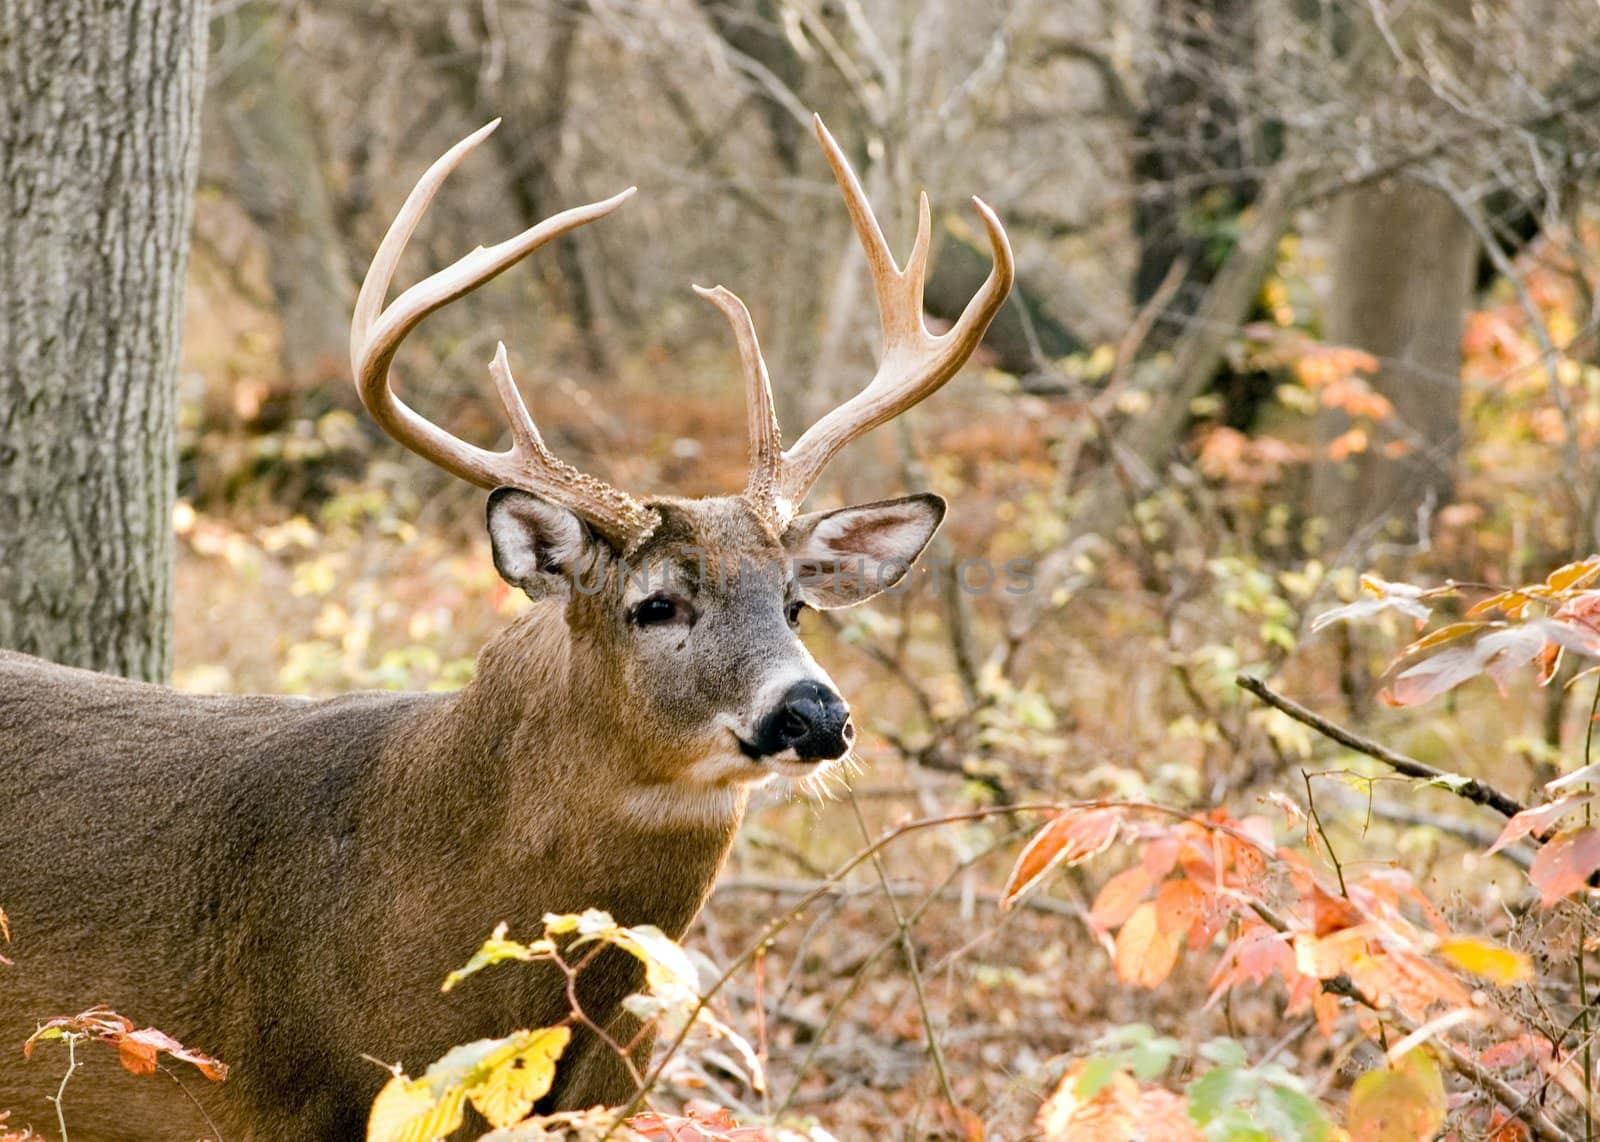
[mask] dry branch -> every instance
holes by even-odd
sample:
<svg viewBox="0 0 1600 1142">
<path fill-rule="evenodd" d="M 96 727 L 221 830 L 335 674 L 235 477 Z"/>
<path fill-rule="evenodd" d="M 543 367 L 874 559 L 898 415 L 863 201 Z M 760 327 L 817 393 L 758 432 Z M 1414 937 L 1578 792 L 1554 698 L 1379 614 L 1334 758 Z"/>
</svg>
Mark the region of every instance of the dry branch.
<svg viewBox="0 0 1600 1142">
<path fill-rule="evenodd" d="M 1526 807 L 1505 793 L 1482 782 L 1435 768 L 1344 728 L 1271 689 L 1259 679 L 1242 673 L 1236 676 L 1236 684 L 1270 706 L 1338 743 L 1381 762 L 1402 775 L 1433 783 L 1470 802 L 1490 808 L 1508 818 L 1522 811 Z"/>
</svg>

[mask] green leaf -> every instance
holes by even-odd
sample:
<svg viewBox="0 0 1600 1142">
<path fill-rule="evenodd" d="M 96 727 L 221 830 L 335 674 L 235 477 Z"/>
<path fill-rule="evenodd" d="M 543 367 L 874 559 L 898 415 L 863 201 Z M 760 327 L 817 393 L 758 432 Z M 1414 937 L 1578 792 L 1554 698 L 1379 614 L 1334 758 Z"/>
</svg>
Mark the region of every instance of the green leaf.
<svg viewBox="0 0 1600 1142">
<path fill-rule="evenodd" d="M 1248 1064 L 1248 1058 L 1244 1047 L 1235 1040 L 1227 1038 L 1217 1038 L 1207 1042 L 1198 1049 L 1201 1057 L 1222 1067 L 1242 1068 Z"/>
<path fill-rule="evenodd" d="M 1230 1106 L 1240 1101 L 1248 1087 L 1243 1073 L 1232 1067 L 1218 1065 L 1190 1084 L 1187 1092 L 1189 1115 L 1202 1128 L 1214 1120 L 1220 1119 Z M 1205 1052 L 1207 1046 L 1200 1049 Z"/>
<path fill-rule="evenodd" d="M 1174 1056 L 1180 1051 L 1180 1046 L 1175 1039 L 1163 1037 L 1136 1044 L 1130 1050 L 1131 1068 L 1136 1078 L 1142 1081 L 1149 1081 L 1166 1070 Z"/>
<path fill-rule="evenodd" d="M 1274 1138 L 1294 1139 L 1298 1142 L 1327 1142 L 1332 1132 L 1331 1124 L 1316 1101 L 1301 1091 L 1285 1085 L 1265 1083 L 1258 1097 L 1260 1122 Z"/>
<path fill-rule="evenodd" d="M 1114 1056 L 1102 1056 L 1089 1057 L 1085 1062 L 1076 1084 L 1076 1093 L 1079 1099 L 1086 1101 L 1092 1099 L 1112 1082 L 1121 1069 L 1120 1060 Z"/>
</svg>

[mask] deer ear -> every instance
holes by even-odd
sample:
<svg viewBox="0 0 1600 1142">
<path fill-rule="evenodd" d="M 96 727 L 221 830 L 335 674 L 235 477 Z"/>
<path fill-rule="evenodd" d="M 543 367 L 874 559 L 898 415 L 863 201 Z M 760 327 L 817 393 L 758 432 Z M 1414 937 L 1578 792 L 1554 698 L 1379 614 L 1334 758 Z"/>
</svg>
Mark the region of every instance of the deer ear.
<svg viewBox="0 0 1600 1142">
<path fill-rule="evenodd" d="M 924 493 L 908 497 L 799 516 L 788 526 L 781 541 L 793 563 L 802 598 L 820 610 L 854 605 L 900 583 L 933 536 L 945 514 L 946 502 L 936 494 Z"/>
<path fill-rule="evenodd" d="M 574 513 L 535 494 L 515 488 L 501 487 L 492 492 L 487 503 L 487 522 L 495 567 L 502 578 L 534 598 L 546 597 L 556 587 L 589 569 L 599 552 L 599 541 Z"/>
</svg>

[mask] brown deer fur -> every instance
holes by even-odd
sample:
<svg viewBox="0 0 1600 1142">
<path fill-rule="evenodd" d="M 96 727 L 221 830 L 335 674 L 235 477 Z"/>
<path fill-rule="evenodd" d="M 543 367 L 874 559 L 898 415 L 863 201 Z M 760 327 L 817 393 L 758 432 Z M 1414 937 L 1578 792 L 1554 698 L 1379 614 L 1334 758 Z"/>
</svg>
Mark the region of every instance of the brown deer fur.
<svg viewBox="0 0 1600 1142">
<path fill-rule="evenodd" d="M 374 1059 L 420 1069 L 458 1043 L 556 1023 L 571 1010 L 563 979 L 552 969 L 521 965 L 476 974 L 448 996 L 438 986 L 502 919 L 519 935 L 536 934 L 542 914 L 596 908 L 680 938 L 705 900 L 756 782 L 813 775 L 847 751 L 853 732 L 845 702 L 797 638 L 797 608 L 849 606 L 899 582 L 939 525 L 945 505 L 930 495 L 796 516 L 827 462 L 847 443 L 932 394 L 970 357 L 1013 283 L 1013 257 L 999 218 L 974 199 L 996 260 L 991 274 L 948 333 L 930 334 L 920 312 L 932 223 L 925 197 L 905 269 L 897 264 L 840 147 L 818 120 L 815 127 L 871 267 L 884 347 L 870 383 L 784 448 L 749 311 L 726 289 L 700 291 L 729 318 L 743 361 L 752 454 L 750 482 L 742 496 L 641 502 L 552 456 L 518 392 L 502 345 L 490 369 L 512 428 L 509 451 L 485 452 L 420 417 L 392 392 L 388 365 L 416 323 L 559 235 L 617 210 L 632 192 L 566 211 L 496 246 L 479 248 L 384 303 L 404 245 L 445 178 L 495 127 L 481 128 L 434 163 L 411 192 L 374 257 L 352 316 L 352 369 L 365 407 L 388 433 L 440 467 L 491 491 L 487 519 L 498 572 L 540 602 L 481 652 L 475 680 L 457 695 L 355 694 L 324 701 L 195 695 L 105 678 L 0 651 L 0 905 L 12 916 L 14 967 L 0 969 L 0 1110 L 14 1110 L 12 1125 L 50 1126 L 64 1062 L 57 1053 L 23 1065 L 16 1049 L 40 1021 L 102 1004 L 228 1062 L 234 1074 L 216 1086 L 185 1072 L 134 1079 L 89 1043 L 63 1104 L 72 1142 L 146 1142 L 220 1135 L 229 1142 L 355 1139 L 386 1072 Z M 542 1109 L 621 1103 L 635 1090 L 626 1067 L 604 1041 L 576 1034 Z M 620 951 L 598 958 L 579 978 L 583 1013 L 602 1026 L 627 1019 L 620 1001 L 641 986 L 640 967 Z"/>
<path fill-rule="evenodd" d="M 774 675 L 820 674 L 785 619 L 785 600 L 818 596 L 827 584 L 753 575 L 673 582 L 694 595 L 694 623 L 647 632 L 628 620 L 628 581 L 608 575 L 598 594 L 577 593 L 554 571 L 522 569 L 491 510 L 501 572 L 545 599 L 482 650 L 475 679 L 457 694 L 359 693 L 326 700 L 198 695 L 96 675 L 0 651 L 0 902 L 12 918 L 14 967 L 0 967 L 0 1107 L 14 1110 L 13 1123 L 50 1127 L 66 1052 L 47 1043 L 25 1064 L 17 1049 L 39 1020 L 102 1004 L 228 1062 L 234 1073 L 221 1085 L 173 1069 L 226 1141 L 360 1138 L 367 1105 L 388 1076 L 371 1058 L 419 1069 L 457 1043 L 557 1022 L 569 1013 L 561 981 L 544 968 L 518 964 L 477 974 L 447 996 L 438 985 L 504 919 L 518 935 L 536 934 L 542 914 L 596 907 L 681 937 L 705 899 L 745 808 L 747 790 L 773 767 L 730 750 L 729 730 Z M 798 518 L 781 542 L 742 498 L 651 502 L 663 521 L 633 564 L 677 575 L 698 552 L 771 564 L 814 549 L 819 530 L 848 534 L 854 543 L 914 559 L 937 525 L 943 505 L 929 496 Z M 64 1102 L 72 1142 L 208 1137 L 207 1117 L 167 1077 L 123 1075 L 111 1050 L 84 1044 Z M 545 1109 L 626 1101 L 634 1087 L 609 1047 L 577 1036 L 567 1051 Z M 636 964 L 620 954 L 599 960 L 580 977 L 586 1014 L 604 1024 L 641 982 Z M 566 512 L 515 492 L 544 567 Z M 615 568 L 616 552 L 581 529 L 582 552 L 566 559 Z"/>
</svg>

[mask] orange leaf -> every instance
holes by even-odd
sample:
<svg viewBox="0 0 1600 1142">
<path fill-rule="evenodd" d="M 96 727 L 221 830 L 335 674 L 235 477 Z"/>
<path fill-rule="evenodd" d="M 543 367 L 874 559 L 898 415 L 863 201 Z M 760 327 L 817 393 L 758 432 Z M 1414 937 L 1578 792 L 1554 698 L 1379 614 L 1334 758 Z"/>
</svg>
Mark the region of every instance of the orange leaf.
<svg viewBox="0 0 1600 1142">
<path fill-rule="evenodd" d="M 1314 932 L 1316 936 L 1321 937 L 1361 924 L 1365 918 L 1361 911 L 1347 900 L 1329 894 L 1314 884 L 1311 890 Z"/>
<path fill-rule="evenodd" d="M 1588 584 L 1600 575 L 1600 557 L 1591 556 L 1587 559 L 1567 564 L 1553 571 L 1546 579 L 1545 585 L 1555 591 L 1564 591 Z"/>
<path fill-rule="evenodd" d="M 1521 591 L 1509 590 L 1489 596 L 1470 607 L 1466 613 L 1470 617 L 1499 610 L 1509 618 L 1516 619 L 1522 617 L 1533 600 L 1531 596 Z"/>
<path fill-rule="evenodd" d="M 1114 929 L 1124 923 L 1135 908 L 1147 895 L 1153 883 L 1142 864 L 1127 869 L 1108 880 L 1097 895 L 1090 912 L 1089 921 L 1093 926 L 1102 930 Z"/>
<path fill-rule="evenodd" d="M 1416 640 L 1402 650 L 1398 657 L 1404 658 L 1438 646 L 1481 629 L 1488 624 L 1481 621 L 1461 621 L 1448 624 Z"/>
<path fill-rule="evenodd" d="M 1117 977 L 1121 982 L 1152 989 L 1165 980 L 1175 965 L 1179 947 L 1179 939 L 1162 931 L 1154 902 L 1145 902 L 1136 908 L 1122 928 L 1115 942 L 1114 961 Z"/>
<path fill-rule="evenodd" d="M 1161 886 L 1156 897 L 1155 906 L 1160 927 L 1163 933 L 1172 936 L 1176 941 L 1184 938 L 1201 918 L 1205 903 L 1206 895 L 1197 885 L 1185 879 L 1169 880 Z"/>
<path fill-rule="evenodd" d="M 1368 940 L 1360 929 L 1346 929 L 1321 938 L 1302 932 L 1294 936 L 1295 967 L 1300 973 L 1320 979 L 1328 979 L 1349 972 L 1353 965 L 1368 956 Z"/>
<path fill-rule="evenodd" d="M 1142 1137 L 1171 1142 L 1203 1142 L 1203 1138 L 1186 1112 L 1184 1098 L 1159 1088 L 1142 1088 L 1132 1076 L 1120 1071 L 1088 1098 L 1078 1092 L 1087 1063 L 1079 1059 L 1068 1068 L 1054 1094 L 1041 1107 L 1036 1122 L 1037 1136 L 1045 1142 L 1101 1142 L 1106 1139 Z"/>
<path fill-rule="evenodd" d="M 1369 444 L 1368 433 L 1362 427 L 1354 427 L 1329 442 L 1326 449 L 1328 457 L 1335 462 L 1344 460 L 1351 455 L 1365 452 Z"/>
<path fill-rule="evenodd" d="M 1017 897 L 1032 887 L 1059 864 L 1075 864 L 1106 849 L 1115 840 L 1122 814 L 1119 808 L 1107 807 L 1088 810 L 1067 810 L 1053 818 L 1032 837 L 1022 851 L 1009 877 L 1001 898 L 1001 909 L 1009 908 Z"/>
</svg>

